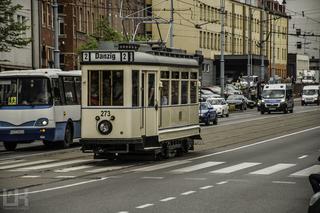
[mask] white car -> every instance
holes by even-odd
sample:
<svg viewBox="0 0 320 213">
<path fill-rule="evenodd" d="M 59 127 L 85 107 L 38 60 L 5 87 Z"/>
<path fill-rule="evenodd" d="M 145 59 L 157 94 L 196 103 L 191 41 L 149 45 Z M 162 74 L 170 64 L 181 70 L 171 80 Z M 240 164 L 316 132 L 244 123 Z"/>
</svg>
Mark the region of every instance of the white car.
<svg viewBox="0 0 320 213">
<path fill-rule="evenodd" d="M 222 117 L 224 116 L 229 117 L 229 107 L 227 103 L 224 98 L 208 98 L 207 101 L 208 102 L 212 105 L 215 110 L 216 108 L 216 111 L 217 115 Z"/>
</svg>

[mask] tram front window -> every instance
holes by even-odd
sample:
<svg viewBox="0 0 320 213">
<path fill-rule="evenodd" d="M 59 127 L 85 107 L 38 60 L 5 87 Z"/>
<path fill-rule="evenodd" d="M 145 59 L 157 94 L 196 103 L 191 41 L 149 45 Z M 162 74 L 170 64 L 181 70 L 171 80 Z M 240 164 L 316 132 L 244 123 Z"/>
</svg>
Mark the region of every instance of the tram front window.
<svg viewBox="0 0 320 213">
<path fill-rule="evenodd" d="M 90 96 L 90 100 L 89 105 L 94 106 L 102 106 L 100 105 L 109 106 L 123 106 L 123 71 L 118 70 L 114 71 L 109 71 L 105 70 L 107 71 L 90 71 L 90 89 L 89 93 L 91 97 Z M 100 94 L 102 94 L 101 96 L 100 98 Z"/>
</svg>

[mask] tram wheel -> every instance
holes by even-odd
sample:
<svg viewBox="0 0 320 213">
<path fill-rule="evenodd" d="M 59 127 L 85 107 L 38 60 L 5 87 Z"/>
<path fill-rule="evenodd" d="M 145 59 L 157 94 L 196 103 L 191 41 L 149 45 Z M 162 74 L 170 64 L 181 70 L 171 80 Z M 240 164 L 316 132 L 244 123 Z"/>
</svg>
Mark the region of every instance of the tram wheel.
<svg viewBox="0 0 320 213">
<path fill-rule="evenodd" d="M 6 150 L 9 151 L 14 151 L 15 150 L 17 146 L 17 142 L 4 142 L 3 144 Z"/>
</svg>

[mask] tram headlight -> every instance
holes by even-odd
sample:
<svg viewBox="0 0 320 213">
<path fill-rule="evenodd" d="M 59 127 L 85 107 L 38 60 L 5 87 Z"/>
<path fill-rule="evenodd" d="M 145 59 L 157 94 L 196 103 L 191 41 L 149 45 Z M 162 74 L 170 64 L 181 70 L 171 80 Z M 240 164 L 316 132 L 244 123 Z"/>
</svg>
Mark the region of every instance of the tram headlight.
<svg viewBox="0 0 320 213">
<path fill-rule="evenodd" d="M 37 120 L 35 124 L 37 126 L 47 126 L 49 124 L 49 120 L 46 118 L 41 118 Z"/>
<path fill-rule="evenodd" d="M 105 135 L 109 134 L 112 130 L 112 125 L 109 121 L 105 120 L 101 121 L 98 125 L 98 129 L 101 134 Z"/>
</svg>

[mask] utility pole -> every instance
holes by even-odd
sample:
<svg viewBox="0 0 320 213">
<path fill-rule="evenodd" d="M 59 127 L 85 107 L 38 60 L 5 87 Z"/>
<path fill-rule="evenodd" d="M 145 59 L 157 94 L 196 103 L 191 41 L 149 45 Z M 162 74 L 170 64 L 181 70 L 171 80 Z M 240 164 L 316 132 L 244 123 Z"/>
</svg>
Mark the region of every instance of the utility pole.
<svg viewBox="0 0 320 213">
<path fill-rule="evenodd" d="M 173 39 L 173 35 L 174 19 L 174 7 L 173 0 L 171 0 L 170 5 L 171 5 L 170 14 L 170 47 L 173 48 L 174 44 Z"/>
<path fill-rule="evenodd" d="M 272 73 L 273 83 L 275 83 L 275 46 L 276 42 L 275 41 L 276 35 L 275 30 L 276 32 L 276 24 L 275 26 L 276 21 L 277 20 L 273 19 L 273 27 L 272 31 L 273 35 L 272 38 L 273 36 L 273 51 L 272 56 L 273 54 L 272 61 Z"/>
<path fill-rule="evenodd" d="M 264 81 L 265 70 L 264 61 L 264 44 L 265 40 L 264 42 L 265 22 L 265 4 L 264 0 L 262 0 L 262 18 L 261 27 L 260 38 L 261 58 L 261 66 L 260 73 L 261 77 L 260 78 L 260 82 Z"/>
<path fill-rule="evenodd" d="M 220 78 L 221 94 L 222 98 L 224 94 L 224 78 L 225 72 L 224 74 L 225 69 L 224 65 L 224 53 L 225 39 L 224 24 L 225 6 L 225 2 L 224 0 L 220 0 L 220 8 L 221 26 L 220 44 L 221 53 L 220 60 Z"/>
<path fill-rule="evenodd" d="M 57 69 L 61 68 L 60 67 L 60 58 L 59 41 L 59 31 L 58 14 L 58 4 L 57 0 L 55 0 L 53 5 L 54 19 L 54 47 L 55 45 L 54 54 L 54 67 Z"/>
</svg>

